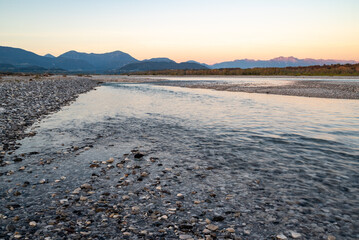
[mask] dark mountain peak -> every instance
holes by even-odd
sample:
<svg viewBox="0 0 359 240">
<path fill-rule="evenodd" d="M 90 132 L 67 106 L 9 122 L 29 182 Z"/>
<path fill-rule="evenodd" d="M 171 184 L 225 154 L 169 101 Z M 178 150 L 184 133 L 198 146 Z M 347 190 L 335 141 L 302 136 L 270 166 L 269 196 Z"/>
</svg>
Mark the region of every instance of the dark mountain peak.
<svg viewBox="0 0 359 240">
<path fill-rule="evenodd" d="M 176 62 L 168 58 L 162 57 L 156 57 L 158 58 L 153 58 L 144 60 L 142 61 L 155 62 L 165 62 L 176 63 Z"/>
<path fill-rule="evenodd" d="M 44 56 L 44 57 L 53 58 L 54 58 L 56 57 L 51 54 L 47 54 L 45 55 Z"/>
</svg>

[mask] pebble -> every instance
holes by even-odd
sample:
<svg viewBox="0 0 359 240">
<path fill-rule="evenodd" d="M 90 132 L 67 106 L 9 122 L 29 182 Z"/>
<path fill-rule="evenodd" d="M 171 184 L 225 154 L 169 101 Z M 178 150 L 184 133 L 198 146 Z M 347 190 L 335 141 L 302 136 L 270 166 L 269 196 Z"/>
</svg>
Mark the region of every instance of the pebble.
<svg viewBox="0 0 359 240">
<path fill-rule="evenodd" d="M 336 237 L 332 235 L 329 235 L 327 238 L 327 240 L 336 240 Z"/>
<path fill-rule="evenodd" d="M 205 226 L 207 227 L 206 228 L 212 231 L 214 231 L 218 230 L 219 227 L 217 225 L 209 224 Z"/>
<path fill-rule="evenodd" d="M 113 159 L 112 157 L 105 162 L 109 163 L 113 163 L 114 162 L 114 158 Z"/>
<path fill-rule="evenodd" d="M 86 201 L 88 198 L 84 196 L 81 196 L 80 199 L 80 201 Z"/>
<path fill-rule="evenodd" d="M 192 238 L 192 236 L 190 235 L 179 235 L 179 238 L 185 240 L 193 239 Z"/>
<path fill-rule="evenodd" d="M 227 228 L 226 231 L 230 233 L 235 233 L 235 229 L 233 228 Z"/>
<path fill-rule="evenodd" d="M 283 234 L 279 234 L 275 237 L 279 240 L 287 240 L 287 237 Z"/>
<path fill-rule="evenodd" d="M 303 236 L 299 233 L 292 231 L 290 231 L 291 237 L 295 239 L 300 238 Z"/>
<path fill-rule="evenodd" d="M 90 184 L 86 183 L 80 186 L 82 187 L 80 188 L 85 189 L 92 189 L 92 186 Z"/>
<path fill-rule="evenodd" d="M 28 224 L 32 227 L 34 227 L 38 224 L 34 221 L 32 221 Z"/>
</svg>

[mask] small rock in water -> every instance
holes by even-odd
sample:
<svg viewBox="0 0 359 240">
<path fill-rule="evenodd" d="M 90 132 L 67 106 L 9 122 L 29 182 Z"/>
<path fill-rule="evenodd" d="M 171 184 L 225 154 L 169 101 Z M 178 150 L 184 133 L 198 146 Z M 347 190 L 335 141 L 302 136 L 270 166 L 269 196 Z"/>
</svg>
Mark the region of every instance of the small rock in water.
<svg viewBox="0 0 359 240">
<path fill-rule="evenodd" d="M 34 227 L 38 224 L 34 221 L 32 221 L 28 224 L 32 227 Z"/>
<path fill-rule="evenodd" d="M 227 232 L 231 233 L 235 233 L 235 229 L 233 228 L 227 228 L 227 230 L 226 228 Z"/>
<path fill-rule="evenodd" d="M 84 150 L 90 150 L 92 148 L 88 147 L 85 147 Z"/>
<path fill-rule="evenodd" d="M 336 240 L 336 237 L 332 235 L 329 235 L 327 238 L 327 240 Z"/>
<path fill-rule="evenodd" d="M 113 163 L 114 162 L 114 158 L 111 157 L 111 158 L 107 160 L 107 163 Z"/>
<path fill-rule="evenodd" d="M 279 240 L 287 240 L 287 237 L 283 234 L 279 234 L 275 237 Z"/>
<path fill-rule="evenodd" d="M 42 179 L 38 182 L 41 184 L 44 184 L 46 181 L 46 179 Z"/>
<path fill-rule="evenodd" d="M 143 157 L 145 155 L 139 152 L 137 152 L 134 156 L 134 158 L 138 159 Z"/>
<path fill-rule="evenodd" d="M 292 238 L 296 239 L 301 237 L 301 234 L 293 231 L 290 231 L 291 235 Z"/>
<path fill-rule="evenodd" d="M 80 186 L 82 187 L 80 188 L 85 189 L 92 189 L 92 186 L 90 184 L 86 183 Z"/>
<path fill-rule="evenodd" d="M 81 190 L 81 188 L 77 188 L 71 193 L 75 194 L 79 194 Z"/>
</svg>

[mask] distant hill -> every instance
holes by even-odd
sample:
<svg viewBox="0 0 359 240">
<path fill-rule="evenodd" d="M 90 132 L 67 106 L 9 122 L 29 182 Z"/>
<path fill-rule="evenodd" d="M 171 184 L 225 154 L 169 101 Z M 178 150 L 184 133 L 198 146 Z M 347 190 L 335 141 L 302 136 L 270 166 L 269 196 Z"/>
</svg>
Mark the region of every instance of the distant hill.
<svg viewBox="0 0 359 240">
<path fill-rule="evenodd" d="M 271 67 L 289 67 L 308 66 L 321 65 L 344 64 L 355 64 L 355 61 L 345 60 L 334 60 L 312 59 L 308 58 L 304 59 L 300 59 L 293 57 L 280 57 L 269 60 L 256 60 L 246 59 L 223 62 L 208 66 L 213 69 L 228 68 L 240 68 L 244 69 L 262 67 L 260 68 Z"/>
<path fill-rule="evenodd" d="M 162 58 L 154 58 L 143 60 L 142 62 L 146 61 L 153 62 L 167 62 L 174 63 L 176 62 L 168 58 L 160 57 Z"/>
<path fill-rule="evenodd" d="M 45 55 L 43 56 L 45 57 L 54 58 L 56 57 L 51 54 L 47 54 Z"/>
<path fill-rule="evenodd" d="M 173 61 L 171 62 L 165 62 L 147 61 L 143 61 L 141 62 L 128 64 L 119 69 L 118 69 L 117 73 L 137 72 L 146 71 L 166 70 L 173 69 L 208 69 L 208 68 L 202 65 L 195 63 L 181 62 L 183 63 L 177 63 Z"/>
<path fill-rule="evenodd" d="M 60 68 L 69 71 L 91 71 L 94 67 L 86 61 L 76 59 L 76 60 L 72 59 L 57 57 L 59 58 L 52 58 L 41 56 L 31 52 L 22 49 L 9 47 L 4 47 L 0 46 L 0 63 L 11 64 L 18 68 L 22 68 L 32 66 L 36 66 L 48 69 Z"/>
<path fill-rule="evenodd" d="M 110 70 L 113 69 L 117 69 L 127 64 L 139 62 L 139 61 L 128 54 L 120 51 L 116 51 L 108 53 L 99 54 L 91 53 L 83 53 L 75 51 L 70 51 L 58 56 L 61 57 L 71 59 L 82 60 L 87 62 L 94 66 L 95 70 L 100 71 Z"/>
</svg>

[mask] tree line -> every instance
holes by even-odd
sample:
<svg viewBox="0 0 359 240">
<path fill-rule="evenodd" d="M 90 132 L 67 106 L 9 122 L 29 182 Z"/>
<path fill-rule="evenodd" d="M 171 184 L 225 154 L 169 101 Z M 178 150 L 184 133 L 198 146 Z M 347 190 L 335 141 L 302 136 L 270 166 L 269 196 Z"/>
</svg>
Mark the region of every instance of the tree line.
<svg viewBox="0 0 359 240">
<path fill-rule="evenodd" d="M 359 76 L 359 64 L 335 64 L 333 65 L 325 65 L 321 66 L 319 65 L 302 67 L 268 68 L 252 68 L 248 69 L 234 68 L 210 69 L 206 69 L 192 70 L 188 69 L 166 70 L 148 71 L 127 73 L 127 75 L 177 75 L 181 76 L 186 75 L 245 75 L 272 75 L 295 76 Z"/>
</svg>

